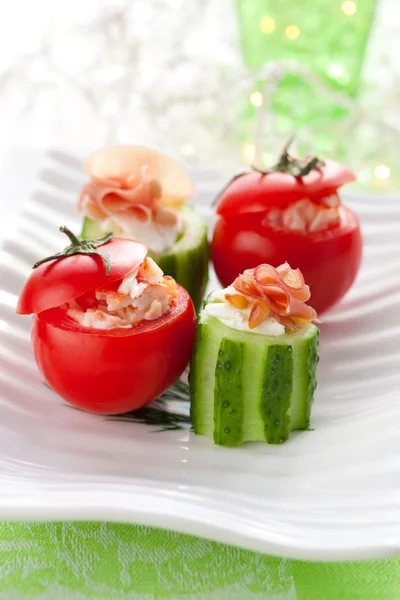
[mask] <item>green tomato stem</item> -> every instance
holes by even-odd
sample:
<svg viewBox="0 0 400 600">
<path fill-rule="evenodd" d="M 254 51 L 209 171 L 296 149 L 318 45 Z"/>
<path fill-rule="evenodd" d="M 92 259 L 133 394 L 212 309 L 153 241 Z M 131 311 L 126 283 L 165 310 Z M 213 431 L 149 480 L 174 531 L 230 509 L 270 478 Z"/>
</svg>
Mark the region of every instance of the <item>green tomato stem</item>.
<svg viewBox="0 0 400 600">
<path fill-rule="evenodd" d="M 83 240 L 79 238 L 65 226 L 62 226 L 58 229 L 67 236 L 72 243 L 62 251 L 40 260 L 33 265 L 33 268 L 36 268 L 42 264 L 54 260 L 63 258 L 77 254 L 97 255 L 101 257 L 105 267 L 106 275 L 109 275 L 111 267 L 110 258 L 108 254 L 109 253 L 97 251 L 97 248 L 102 246 L 112 239 L 112 233 L 107 234 L 102 238 L 95 240 Z"/>
</svg>

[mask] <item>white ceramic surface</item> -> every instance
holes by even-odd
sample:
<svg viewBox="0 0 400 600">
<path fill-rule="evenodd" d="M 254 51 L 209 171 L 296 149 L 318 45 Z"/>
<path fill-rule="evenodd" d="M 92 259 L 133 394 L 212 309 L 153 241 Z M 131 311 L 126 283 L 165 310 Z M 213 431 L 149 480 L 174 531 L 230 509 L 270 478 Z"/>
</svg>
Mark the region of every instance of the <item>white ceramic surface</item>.
<svg viewBox="0 0 400 600">
<path fill-rule="evenodd" d="M 188 429 L 155 432 L 149 425 L 112 420 L 75 411 L 44 386 L 33 361 L 29 338 L 30 319 L 14 315 L 16 298 L 32 262 L 65 243 L 57 229 L 60 224 L 79 227 L 79 219 L 74 212 L 74 203 L 83 178 L 78 161 L 59 152 L 49 153 L 39 175 L 35 192 L 19 220 L 19 235 L 5 241 L 0 274 L 0 519 L 99 519 L 142 523 L 179 530 L 281 556 L 318 560 L 337 560 L 386 557 L 400 552 L 400 325 L 400 205 L 397 199 L 351 198 L 361 217 L 365 239 L 365 259 L 359 279 L 351 293 L 335 311 L 323 319 L 318 390 L 312 418 L 313 431 L 295 433 L 282 447 L 254 444 L 235 449 L 217 448 L 208 439 L 194 436 Z M 206 171 L 197 173 L 199 211 L 208 214 L 207 204 L 218 187 L 216 179 Z"/>
</svg>

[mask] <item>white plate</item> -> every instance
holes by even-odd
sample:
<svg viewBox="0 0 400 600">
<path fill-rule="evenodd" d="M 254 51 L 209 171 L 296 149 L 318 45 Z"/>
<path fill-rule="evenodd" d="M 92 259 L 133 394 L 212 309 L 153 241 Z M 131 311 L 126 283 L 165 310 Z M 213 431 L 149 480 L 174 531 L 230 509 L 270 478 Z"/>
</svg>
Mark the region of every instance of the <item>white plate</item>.
<svg viewBox="0 0 400 600">
<path fill-rule="evenodd" d="M 214 446 L 209 439 L 195 436 L 187 428 L 153 432 L 160 427 L 84 414 L 72 409 L 45 387 L 33 361 L 29 338 L 30 319 L 14 315 L 16 297 L 32 263 L 64 243 L 56 228 L 61 224 L 80 227 L 73 208 L 83 177 L 77 160 L 56 152 L 48 156 L 37 189 L 20 220 L 19 235 L 5 243 L 0 276 L 1 287 L 0 472 L 0 519 L 97 519 L 142 523 L 186 532 L 280 556 L 319 560 L 365 559 L 390 556 L 400 552 L 400 355 L 398 339 L 400 334 L 399 203 L 391 199 L 360 198 L 354 201 L 363 223 L 366 249 L 363 270 L 353 291 L 335 312 L 323 319 L 318 391 L 312 418 L 313 431 L 296 433 L 282 446 L 250 444 L 234 450 Z M 205 199 L 212 197 L 217 185 L 208 172 L 198 173 L 200 210 L 206 213 Z M 169 409 L 187 416 L 188 404 L 178 400 Z"/>
</svg>

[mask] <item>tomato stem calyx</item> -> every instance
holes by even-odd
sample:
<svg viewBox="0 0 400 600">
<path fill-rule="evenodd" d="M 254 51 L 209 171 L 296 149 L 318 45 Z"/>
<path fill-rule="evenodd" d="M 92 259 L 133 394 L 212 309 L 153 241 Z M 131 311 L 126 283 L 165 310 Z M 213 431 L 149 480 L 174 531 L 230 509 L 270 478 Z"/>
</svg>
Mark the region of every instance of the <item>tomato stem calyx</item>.
<svg viewBox="0 0 400 600">
<path fill-rule="evenodd" d="M 110 233 L 99 239 L 95 240 L 82 240 L 72 232 L 66 226 L 62 226 L 58 229 L 67 236 L 72 243 L 60 252 L 56 253 L 37 262 L 32 267 L 36 268 L 42 264 L 57 259 L 62 258 L 76 254 L 81 254 L 98 255 L 101 257 L 105 267 L 106 275 L 109 275 L 111 267 L 110 258 L 107 253 L 98 251 L 97 248 L 109 242 L 114 234 Z"/>
<path fill-rule="evenodd" d="M 294 140 L 294 136 L 291 136 L 285 145 L 276 164 L 267 169 L 262 169 L 254 165 L 250 165 L 250 169 L 239 173 L 232 177 L 211 203 L 213 207 L 219 200 L 221 196 L 235 180 L 245 175 L 249 174 L 252 170 L 258 173 L 262 176 L 266 176 L 270 174 L 280 172 L 289 174 L 296 178 L 301 178 L 307 175 L 313 170 L 319 170 L 325 165 L 324 161 L 315 156 L 311 156 L 301 159 L 289 155 L 289 148 Z"/>
<path fill-rule="evenodd" d="M 314 156 L 310 156 L 303 159 L 300 159 L 290 156 L 289 149 L 294 140 L 294 136 L 292 136 L 285 145 L 280 155 L 278 162 L 268 169 L 264 170 L 252 165 L 251 168 L 255 171 L 263 175 L 279 172 L 284 172 L 292 175 L 297 178 L 301 178 L 309 174 L 313 170 L 317 170 L 324 166 L 325 162 Z"/>
</svg>

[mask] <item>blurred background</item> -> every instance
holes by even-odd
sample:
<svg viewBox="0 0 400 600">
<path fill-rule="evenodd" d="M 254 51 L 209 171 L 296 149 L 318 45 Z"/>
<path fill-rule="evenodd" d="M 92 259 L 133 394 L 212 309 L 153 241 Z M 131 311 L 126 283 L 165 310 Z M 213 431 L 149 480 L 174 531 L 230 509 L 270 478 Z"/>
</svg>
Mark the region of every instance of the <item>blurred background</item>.
<svg viewBox="0 0 400 600">
<path fill-rule="evenodd" d="M 297 151 L 335 156 L 357 170 L 360 185 L 391 192 L 400 186 L 398 163 L 400 122 L 400 0 L 94 0 L 59 2 L 52 0 L 13 0 L 4 11 L 0 23 L 0 158 L 11 146 L 27 148 L 60 148 L 81 157 L 108 143 L 124 142 L 154 146 L 192 165 L 211 165 L 232 170 L 243 163 L 270 164 L 288 137 L 296 133 Z"/>
</svg>

